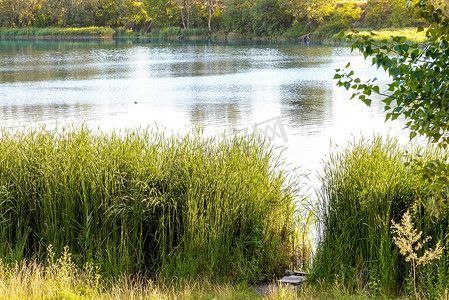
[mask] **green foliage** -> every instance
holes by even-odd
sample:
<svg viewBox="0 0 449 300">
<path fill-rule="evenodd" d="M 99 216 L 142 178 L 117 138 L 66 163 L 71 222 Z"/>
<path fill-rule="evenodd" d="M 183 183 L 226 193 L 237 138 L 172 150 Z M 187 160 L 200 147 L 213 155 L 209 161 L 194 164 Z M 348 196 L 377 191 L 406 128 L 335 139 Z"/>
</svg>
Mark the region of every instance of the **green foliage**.
<svg viewBox="0 0 449 300">
<path fill-rule="evenodd" d="M 409 44 L 423 43 L 427 40 L 426 38 L 426 34 L 425 30 L 418 32 L 416 28 L 412 27 L 407 28 L 397 29 L 385 29 L 366 31 L 361 30 L 356 34 L 360 37 L 365 36 L 369 36 L 373 41 L 378 42 L 384 41 L 386 40 L 391 42 L 393 38 L 397 36 L 401 36 L 405 38 L 405 42 Z"/>
<path fill-rule="evenodd" d="M 223 25 L 224 29 L 228 32 L 244 33 L 248 33 L 252 31 L 252 26 L 251 3 L 247 0 L 230 0 L 227 4 L 227 8 L 223 14 Z"/>
<path fill-rule="evenodd" d="M 309 28 L 307 24 L 300 24 L 296 19 L 293 23 L 291 28 L 286 31 L 283 35 L 283 38 L 294 40 L 292 39 L 296 39 L 309 33 Z"/>
<path fill-rule="evenodd" d="M 279 0 L 257 0 L 251 10 L 252 20 L 252 30 L 256 35 L 263 36 L 270 36 L 277 35 L 283 32 L 292 25 L 293 19 L 293 15 L 287 12 L 285 8 L 283 8 Z"/>
<path fill-rule="evenodd" d="M 147 21 L 151 20 L 150 19 L 144 7 L 143 3 L 131 0 L 125 0 L 118 8 L 120 19 L 121 24 L 127 29 L 132 30 L 138 30 L 144 28 Z"/>
<path fill-rule="evenodd" d="M 176 9 L 176 5 L 172 1 L 160 0 L 145 0 L 144 3 L 146 12 L 153 22 L 153 26 L 158 27 L 168 27 L 173 26 L 176 21 L 176 17 L 174 13 Z"/>
<path fill-rule="evenodd" d="M 352 2 L 345 2 L 340 4 L 333 10 L 331 15 L 330 22 L 336 24 L 347 24 L 350 28 L 354 27 L 361 17 L 362 13 L 361 6 L 356 3 Z"/>
<path fill-rule="evenodd" d="M 329 39 L 333 37 L 333 36 L 337 34 L 347 26 L 342 23 L 338 22 L 330 24 L 328 24 L 324 25 L 320 27 L 314 32 L 313 37 L 318 40 Z"/>
<path fill-rule="evenodd" d="M 180 30 L 180 35 L 186 37 L 203 37 L 207 38 L 209 33 L 208 28 L 184 28 Z"/>
<path fill-rule="evenodd" d="M 0 26 L 11 27 L 22 27 L 29 26 L 32 24 L 36 10 L 38 9 L 38 0 L 2 0 L 0 3 Z"/>
<path fill-rule="evenodd" d="M 424 208 L 428 192 L 420 176 L 419 166 L 403 164 L 409 159 L 414 158 L 423 162 L 443 157 L 441 151 L 435 150 L 418 151 L 419 149 L 404 151 L 395 139 L 375 137 L 372 141 L 363 139 L 351 143 L 346 147 L 330 154 L 324 165 L 321 177 L 322 191 L 319 195 L 319 207 L 318 218 L 320 227 L 320 239 L 313 266 L 313 275 L 330 282 L 336 281 L 353 291 L 366 287 L 371 287 L 387 295 L 393 295 L 406 288 L 407 278 L 411 278 L 411 267 L 400 254 L 396 246 L 390 230 L 393 221 L 399 222 L 404 212 L 410 210 L 416 222 L 416 227 L 427 234 L 433 236 L 435 241 L 440 239 L 446 249 L 449 242 L 447 233 L 448 223 L 448 206 L 444 207 L 445 216 L 436 220 Z M 438 263 L 426 266 L 423 270 L 424 277 L 419 277 L 419 288 L 427 293 L 441 293 L 447 286 L 448 272 L 446 260 L 448 256 L 447 250 Z M 424 255 L 421 249 L 418 255 Z"/>
<path fill-rule="evenodd" d="M 373 28 L 403 27 L 411 26 L 413 22 L 416 22 L 417 20 L 412 11 L 409 5 L 408 0 L 391 0 L 387 1 L 379 0 L 368 0 L 367 3 L 364 16 L 362 21 L 364 25 Z"/>
<path fill-rule="evenodd" d="M 112 37 L 116 32 L 115 30 L 107 27 L 97 27 L 75 28 L 56 28 L 52 27 L 40 28 L 31 27 L 23 28 L 10 28 L 0 27 L 0 36 L 5 37 L 35 36 L 39 37 L 42 36 L 65 37 L 83 36 L 90 37 Z"/>
<path fill-rule="evenodd" d="M 395 140 L 377 137 L 372 140 L 361 140 L 350 144 L 347 148 L 331 154 L 325 163 L 321 177 L 322 185 L 322 192 L 319 196 L 319 220 L 322 232 L 314 264 L 314 271 L 315 275 L 333 280 L 337 275 L 348 287 L 364 286 L 373 280 L 380 280 L 380 284 L 385 287 L 397 288 L 397 284 L 401 283 L 405 274 L 404 264 L 401 262 L 390 235 L 390 220 L 400 215 L 403 210 L 412 205 L 417 195 L 424 195 L 424 189 L 418 176 L 402 165 L 404 152 L 400 148 Z"/>
<path fill-rule="evenodd" d="M 157 37 L 162 38 L 174 37 L 178 37 L 180 34 L 181 28 L 179 27 L 167 27 L 169 28 L 164 28 L 159 31 L 156 33 Z"/>
<path fill-rule="evenodd" d="M 308 32 L 301 35 L 310 35 L 316 31 L 314 37 L 320 39 L 328 39 L 337 28 L 365 25 L 370 27 L 405 26 L 416 22 L 404 0 L 370 0 L 366 3 L 361 1 L 345 1 L 341 2 L 324 0 L 209 0 L 205 1 L 193 0 L 87 0 L 80 1 L 41 0 L 1 0 L 0 5 L 0 26 L 9 27 L 37 27 L 41 28 L 52 27 L 101 27 L 124 28 L 128 33 L 118 32 L 121 36 L 138 36 L 140 31 L 158 31 L 163 28 L 180 27 L 191 29 L 208 27 L 211 32 L 221 31 L 225 33 L 233 32 L 247 37 L 256 36 L 280 36 L 286 33 L 286 38 L 291 39 L 301 30 L 293 27 L 294 17 L 300 24 L 308 23 Z"/>
<path fill-rule="evenodd" d="M 294 19 L 292 15 L 279 0 L 258 0 L 253 3 L 248 0 L 233 0 L 228 3 L 228 7 L 223 14 L 223 21 L 224 29 L 228 32 L 234 32 L 244 34 L 252 33 L 259 36 L 272 36 L 281 34 L 291 27 Z"/>
<path fill-rule="evenodd" d="M 13 132 L 3 131 L 0 140 L 0 237 L 3 242 L 0 246 L 0 256 L 7 262 L 40 256 L 48 245 L 52 244 L 58 253 L 66 245 L 70 246 L 74 263 L 92 262 L 100 266 L 103 272 L 113 274 L 141 271 L 164 278 L 194 278 L 200 276 L 212 279 L 222 278 L 254 282 L 273 277 L 288 268 L 295 245 L 295 181 L 288 181 L 288 177 L 270 146 L 254 136 L 235 137 L 230 139 L 206 138 L 199 133 L 167 137 L 163 134 L 144 130 L 106 133 L 94 133 L 84 128 L 55 132 L 36 130 Z"/>
<path fill-rule="evenodd" d="M 315 30 L 318 25 L 322 23 L 325 18 L 331 14 L 335 7 L 336 1 L 334 0 L 316 0 L 312 1 L 308 0 L 291 0 L 286 2 L 292 12 L 294 16 L 300 19 L 305 19 L 309 25 L 309 32 Z"/>
<path fill-rule="evenodd" d="M 416 20 L 416 19 L 408 2 L 408 0 L 392 0 L 391 3 L 391 8 L 390 6 L 391 13 L 389 19 L 391 23 L 391 26 L 396 27 L 404 27 L 412 25 Z"/>
<path fill-rule="evenodd" d="M 364 25 L 373 28 L 382 28 L 391 27 L 390 16 L 391 13 L 389 1 L 379 0 L 368 0 L 366 6 L 364 20 L 363 19 Z"/>
</svg>

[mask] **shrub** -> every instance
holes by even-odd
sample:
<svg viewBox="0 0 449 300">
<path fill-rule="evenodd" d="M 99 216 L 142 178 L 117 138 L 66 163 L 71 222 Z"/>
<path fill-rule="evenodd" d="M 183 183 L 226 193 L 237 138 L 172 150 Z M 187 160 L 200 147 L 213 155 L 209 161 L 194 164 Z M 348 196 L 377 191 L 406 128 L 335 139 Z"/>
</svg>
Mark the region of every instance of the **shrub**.
<svg viewBox="0 0 449 300">
<path fill-rule="evenodd" d="M 308 24 L 302 24 L 296 21 L 294 21 L 291 28 L 290 28 L 283 34 L 283 38 L 290 39 L 296 39 L 309 33 L 309 28 Z"/>
</svg>

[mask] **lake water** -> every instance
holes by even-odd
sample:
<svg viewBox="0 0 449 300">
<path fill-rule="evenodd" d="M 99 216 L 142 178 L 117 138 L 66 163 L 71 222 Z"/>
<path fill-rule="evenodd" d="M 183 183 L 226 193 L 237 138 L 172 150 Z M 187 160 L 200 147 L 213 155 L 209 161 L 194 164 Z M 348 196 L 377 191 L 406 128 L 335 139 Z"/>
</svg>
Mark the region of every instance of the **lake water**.
<svg viewBox="0 0 449 300">
<path fill-rule="evenodd" d="M 345 47 L 290 45 L 228 45 L 169 43 L 139 43 L 131 41 L 110 41 L 0 41 L 0 126 L 17 128 L 45 124 L 48 128 L 84 124 L 91 128 L 106 130 L 137 127 L 158 126 L 171 131 L 185 131 L 197 124 L 203 125 L 206 134 L 212 134 L 258 128 L 272 137 L 275 145 L 287 147 L 283 154 L 289 164 L 300 167 L 314 174 L 320 168 L 320 162 L 330 150 L 330 142 L 344 144 L 354 136 L 370 136 L 374 133 L 397 135 L 404 141 L 407 135 L 401 123 L 384 123 L 383 105 L 375 103 L 370 109 L 358 100 L 349 100 L 350 94 L 343 89 L 335 86 L 334 73 L 336 68 L 343 68 L 349 60 L 362 78 L 377 77 L 386 84 L 387 77 L 362 59 L 362 55 L 352 53 Z"/>
</svg>

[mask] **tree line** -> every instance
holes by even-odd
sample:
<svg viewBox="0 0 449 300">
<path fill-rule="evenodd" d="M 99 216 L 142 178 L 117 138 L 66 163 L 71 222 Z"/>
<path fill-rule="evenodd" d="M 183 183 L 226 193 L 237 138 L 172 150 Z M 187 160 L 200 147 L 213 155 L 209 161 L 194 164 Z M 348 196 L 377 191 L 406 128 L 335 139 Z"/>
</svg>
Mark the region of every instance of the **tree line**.
<svg viewBox="0 0 449 300">
<path fill-rule="evenodd" d="M 407 6 L 407 0 L 352 0 L 347 1 L 325 0 L 163 0 L 0 0 L 0 25 L 4 27 L 48 27 L 52 26 L 73 27 L 106 26 L 113 27 L 123 27 L 128 30 L 148 32 L 156 28 L 178 27 L 187 28 L 207 28 L 211 31 L 219 31 L 266 36 L 278 35 L 290 30 L 297 34 L 313 32 L 319 28 L 337 33 L 344 26 L 377 28 L 410 26 L 418 22 Z"/>
</svg>

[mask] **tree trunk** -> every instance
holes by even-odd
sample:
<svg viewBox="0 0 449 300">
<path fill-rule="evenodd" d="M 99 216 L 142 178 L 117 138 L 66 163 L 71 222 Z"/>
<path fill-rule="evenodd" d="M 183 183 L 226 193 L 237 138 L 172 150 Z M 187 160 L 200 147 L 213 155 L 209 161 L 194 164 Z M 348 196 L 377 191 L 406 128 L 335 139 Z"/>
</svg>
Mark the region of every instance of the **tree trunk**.
<svg viewBox="0 0 449 300">
<path fill-rule="evenodd" d="M 183 24 L 183 28 L 186 28 L 185 18 L 184 17 L 183 6 L 183 2 L 182 0 L 178 0 L 178 5 L 180 9 L 182 24 Z"/>
<path fill-rule="evenodd" d="M 313 32 L 312 31 L 312 20 L 310 16 L 310 11 L 311 9 L 310 4 L 310 0 L 308 0 L 307 3 L 307 19 L 309 27 L 309 33 Z"/>
<path fill-rule="evenodd" d="M 209 0 L 208 3 L 209 1 L 209 10 L 208 25 L 209 32 L 213 31 L 211 29 L 211 21 L 213 10 L 213 0 Z"/>
<path fill-rule="evenodd" d="M 147 27 L 146 28 L 145 33 L 151 32 L 151 28 L 153 23 L 153 20 L 150 20 L 148 23 Z"/>
<path fill-rule="evenodd" d="M 186 21 L 187 25 L 187 28 L 189 28 L 190 18 L 190 0 L 187 0 L 187 23 Z"/>
</svg>

